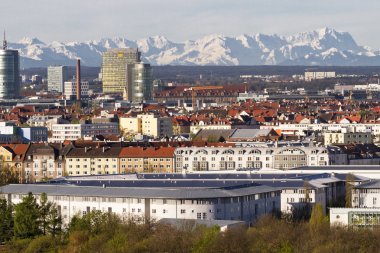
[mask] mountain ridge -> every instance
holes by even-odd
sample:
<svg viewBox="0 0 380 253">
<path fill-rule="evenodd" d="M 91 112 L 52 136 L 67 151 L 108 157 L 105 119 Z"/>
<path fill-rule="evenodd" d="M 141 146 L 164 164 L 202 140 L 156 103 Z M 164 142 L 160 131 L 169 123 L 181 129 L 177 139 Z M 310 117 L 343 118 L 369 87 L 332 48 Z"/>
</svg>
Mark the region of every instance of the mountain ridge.
<svg viewBox="0 0 380 253">
<path fill-rule="evenodd" d="M 235 37 L 218 34 L 210 34 L 196 40 L 189 40 L 182 42 L 174 42 L 163 36 L 158 35 L 138 40 L 130 40 L 122 37 L 104 38 L 82 42 L 70 42 L 64 43 L 56 41 L 46 43 L 36 38 L 23 38 L 16 43 L 8 42 L 9 48 L 19 50 L 21 57 L 21 64 L 22 68 L 39 67 L 45 67 L 51 65 L 75 65 L 75 60 L 79 57 L 85 66 L 101 66 L 101 53 L 111 48 L 136 47 L 142 52 L 143 60 L 154 65 L 219 65 L 223 66 L 234 65 L 281 65 L 332 66 L 336 65 L 343 66 L 373 66 L 380 65 L 380 50 L 374 50 L 367 46 L 359 46 L 349 32 L 342 32 L 326 27 L 314 31 L 302 32 L 289 36 L 284 36 L 275 34 L 269 35 L 261 33 L 253 34 L 243 34 Z"/>
</svg>

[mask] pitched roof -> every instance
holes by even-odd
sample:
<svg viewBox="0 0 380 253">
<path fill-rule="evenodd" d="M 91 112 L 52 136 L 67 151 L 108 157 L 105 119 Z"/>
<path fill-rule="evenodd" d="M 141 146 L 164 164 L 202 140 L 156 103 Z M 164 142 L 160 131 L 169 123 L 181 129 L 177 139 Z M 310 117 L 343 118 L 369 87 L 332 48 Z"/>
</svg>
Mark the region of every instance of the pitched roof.
<svg viewBox="0 0 380 253">
<path fill-rule="evenodd" d="M 146 148 L 140 147 L 124 147 L 126 148 L 122 148 L 119 157 L 143 158 L 145 157 L 154 158 L 170 158 L 174 157 L 174 153 L 175 149 L 174 147 L 162 147 L 156 148 L 150 147 Z"/>
</svg>

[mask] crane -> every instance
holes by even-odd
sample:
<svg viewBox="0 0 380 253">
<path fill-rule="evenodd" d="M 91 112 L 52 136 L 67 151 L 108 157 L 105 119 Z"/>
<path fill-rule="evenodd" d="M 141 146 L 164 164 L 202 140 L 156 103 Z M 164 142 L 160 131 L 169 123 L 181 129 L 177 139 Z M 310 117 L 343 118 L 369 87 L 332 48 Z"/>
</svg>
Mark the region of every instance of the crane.
<svg viewBox="0 0 380 253">
<path fill-rule="evenodd" d="M 195 110 L 196 99 L 197 91 L 206 90 L 217 90 L 224 89 L 224 87 L 222 86 L 199 86 L 195 87 L 191 87 L 184 90 L 190 90 L 192 94 L 192 106 L 194 112 Z"/>
</svg>

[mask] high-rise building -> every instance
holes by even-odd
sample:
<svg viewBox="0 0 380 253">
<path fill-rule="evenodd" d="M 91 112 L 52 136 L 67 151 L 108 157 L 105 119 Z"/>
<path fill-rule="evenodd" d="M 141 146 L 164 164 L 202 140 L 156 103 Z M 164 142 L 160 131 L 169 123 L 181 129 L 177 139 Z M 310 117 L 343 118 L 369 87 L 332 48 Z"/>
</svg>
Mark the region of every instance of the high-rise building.
<svg viewBox="0 0 380 253">
<path fill-rule="evenodd" d="M 146 64 L 141 62 L 140 63 L 130 64 L 127 65 L 128 73 L 128 88 L 130 92 L 128 94 L 128 100 L 135 102 L 139 102 L 151 100 L 152 98 L 153 84 L 152 86 L 151 69 L 150 64 Z"/>
<path fill-rule="evenodd" d="M 127 48 L 129 49 L 111 49 L 104 53 L 102 59 L 102 71 L 103 93 L 124 93 L 129 101 L 136 102 L 141 102 L 145 100 L 150 100 L 152 96 L 152 87 L 151 68 L 149 64 L 145 64 L 141 62 L 141 53 L 136 49 Z"/>
<path fill-rule="evenodd" d="M 5 37 L 5 32 L 4 37 L 3 46 L 0 50 L 0 99 L 6 99 L 15 98 L 19 96 L 20 83 L 19 68 L 19 54 L 17 50 L 11 50 L 7 49 L 7 43 Z"/>
<path fill-rule="evenodd" d="M 127 64 L 133 64 L 140 61 L 140 52 L 136 49 L 124 48 L 122 49 L 111 49 L 103 53 L 102 60 L 102 72 L 103 92 L 108 93 L 122 93 L 125 87 L 127 87 Z"/>
<path fill-rule="evenodd" d="M 61 92 L 61 94 L 64 90 L 64 82 L 69 80 L 70 78 L 68 74 L 68 71 L 66 66 L 49 66 L 48 69 L 48 91 L 52 91 Z"/>
</svg>

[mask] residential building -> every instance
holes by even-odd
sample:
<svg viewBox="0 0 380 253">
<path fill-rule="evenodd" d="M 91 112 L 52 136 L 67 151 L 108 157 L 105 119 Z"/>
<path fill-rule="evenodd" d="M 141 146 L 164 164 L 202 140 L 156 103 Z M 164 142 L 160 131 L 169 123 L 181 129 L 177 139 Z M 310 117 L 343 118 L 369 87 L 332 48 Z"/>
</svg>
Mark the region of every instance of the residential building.
<svg viewBox="0 0 380 253">
<path fill-rule="evenodd" d="M 20 181 L 23 182 L 24 180 L 24 164 L 23 164 L 27 150 L 28 150 L 29 146 L 28 144 L 1 144 L 0 147 L 0 156 L 1 162 L 2 160 L 1 166 L 7 166 L 12 170 L 17 173 L 20 177 Z"/>
<path fill-rule="evenodd" d="M 50 131 L 52 131 L 52 125 L 55 124 L 66 124 L 70 122 L 62 118 L 62 115 L 34 115 L 28 119 L 26 123 L 30 126 L 33 127 L 45 127 Z"/>
<path fill-rule="evenodd" d="M 67 175 L 71 176 L 103 174 L 120 174 L 119 163 L 119 156 L 121 148 L 115 147 L 102 146 L 104 147 L 95 147 L 73 148 L 69 151 L 66 155 L 65 171 Z"/>
<path fill-rule="evenodd" d="M 119 157 L 120 159 L 120 173 L 144 173 L 148 172 L 152 173 L 170 173 L 174 172 L 174 157 L 175 147 L 160 147 L 156 148 L 152 147 L 145 148 L 141 147 L 126 147 L 121 150 Z"/>
<path fill-rule="evenodd" d="M 140 114 L 135 117 L 122 117 L 119 119 L 120 129 L 122 131 L 125 133 L 146 135 L 154 138 L 163 137 L 171 137 L 173 134 L 173 123 L 171 117 L 160 117 L 159 115 L 151 114 Z"/>
<path fill-rule="evenodd" d="M 77 88 L 76 81 L 65 81 L 64 84 L 64 89 L 63 93 L 66 99 L 71 100 L 75 100 L 76 98 L 76 92 Z M 80 91 L 82 99 L 88 97 L 89 93 L 89 83 L 86 81 L 82 82 L 80 82 L 81 84 Z"/>
<path fill-rule="evenodd" d="M 63 93 L 64 89 L 64 82 L 69 80 L 70 78 L 67 67 L 65 66 L 49 66 L 48 69 L 48 91 L 53 91 Z"/>
<path fill-rule="evenodd" d="M 235 147 L 231 145 L 231 147 L 177 147 L 175 155 L 176 160 L 175 165 L 176 172 L 189 171 L 227 170 L 231 170 L 247 168 L 254 169 L 272 169 L 287 170 L 293 168 L 305 166 L 330 165 L 330 155 L 327 148 L 319 147 L 300 147 L 284 146 L 280 147 L 260 145 L 250 145 L 246 144 L 245 147 Z"/>
<path fill-rule="evenodd" d="M 323 133 L 324 139 L 324 145 L 326 146 L 334 144 L 368 144 L 373 143 L 373 138 L 371 132 L 325 132 Z"/>
<path fill-rule="evenodd" d="M 50 179 L 64 176 L 65 163 L 64 150 L 63 146 L 45 143 L 41 144 L 31 144 L 27 151 L 25 155 L 24 164 L 24 172 L 25 182 L 31 182 L 40 181 L 47 178 L 51 178 Z"/>
</svg>

